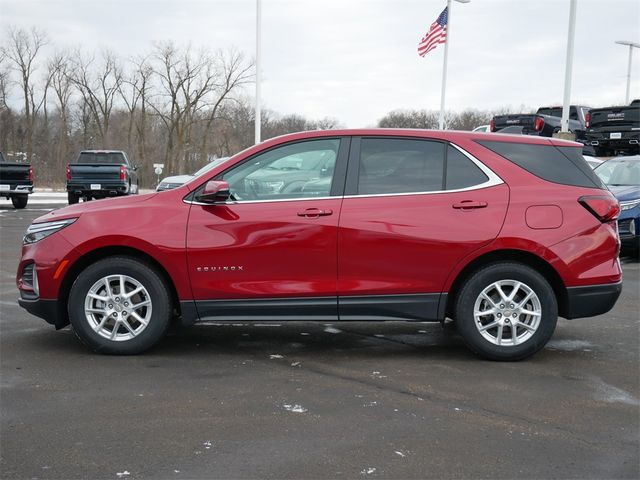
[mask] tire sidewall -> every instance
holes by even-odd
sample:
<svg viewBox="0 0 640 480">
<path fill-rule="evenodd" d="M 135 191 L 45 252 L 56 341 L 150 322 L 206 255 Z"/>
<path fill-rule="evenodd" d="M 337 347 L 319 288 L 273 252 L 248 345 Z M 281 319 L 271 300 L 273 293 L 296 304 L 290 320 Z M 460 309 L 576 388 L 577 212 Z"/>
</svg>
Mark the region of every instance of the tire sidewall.
<svg viewBox="0 0 640 480">
<path fill-rule="evenodd" d="M 544 347 L 553 334 L 557 321 L 558 309 L 555 293 L 545 278 L 535 270 L 525 265 L 514 263 L 499 263 L 485 267 L 471 276 L 460 291 L 456 303 L 456 320 L 459 332 L 469 347 L 475 352 L 486 358 L 493 360 L 518 360 L 523 359 L 535 353 Z M 491 284 L 500 280 L 517 280 L 529 286 L 536 294 L 540 301 L 542 312 L 539 326 L 535 333 L 522 344 L 515 346 L 501 346 L 495 345 L 483 337 L 476 326 L 473 312 L 476 300 L 482 291 Z"/>
<path fill-rule="evenodd" d="M 137 260 L 125 257 L 112 257 L 100 261 L 88 267 L 78 275 L 72 286 L 68 303 L 68 310 L 70 322 L 76 335 L 93 350 L 97 352 L 113 354 L 135 354 L 140 353 L 150 348 L 160 340 L 166 331 L 170 322 L 171 303 L 169 293 L 164 282 L 158 273 L 148 265 Z M 112 341 L 101 336 L 93 330 L 85 316 L 84 309 L 85 299 L 89 289 L 98 281 L 107 275 L 128 275 L 141 283 L 147 289 L 152 305 L 152 314 L 147 326 L 142 332 L 132 339 L 124 341 Z"/>
</svg>

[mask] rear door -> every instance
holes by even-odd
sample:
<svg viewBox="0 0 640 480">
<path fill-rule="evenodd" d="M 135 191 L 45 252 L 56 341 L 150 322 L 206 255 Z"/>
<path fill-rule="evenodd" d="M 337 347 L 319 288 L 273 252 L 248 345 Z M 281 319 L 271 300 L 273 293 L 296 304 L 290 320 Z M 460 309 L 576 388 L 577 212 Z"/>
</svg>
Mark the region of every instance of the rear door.
<svg viewBox="0 0 640 480">
<path fill-rule="evenodd" d="M 447 143 L 428 139 L 365 137 L 353 139 L 347 177 L 347 185 L 340 218 L 338 276 L 339 314 L 342 321 L 366 318 L 436 318 L 437 306 L 445 281 L 453 266 L 471 252 L 492 241 L 499 232 L 506 213 L 508 201 L 508 187 L 489 169 L 458 148 Z"/>
</svg>

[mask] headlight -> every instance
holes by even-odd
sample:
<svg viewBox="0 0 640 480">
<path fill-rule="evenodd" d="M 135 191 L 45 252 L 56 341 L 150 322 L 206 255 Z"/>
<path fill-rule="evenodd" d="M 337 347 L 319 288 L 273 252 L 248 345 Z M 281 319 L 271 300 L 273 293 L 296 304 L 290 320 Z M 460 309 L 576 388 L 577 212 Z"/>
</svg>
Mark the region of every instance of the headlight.
<svg viewBox="0 0 640 480">
<path fill-rule="evenodd" d="M 640 198 L 636 200 L 626 201 L 620 202 L 621 210 L 623 211 L 632 209 L 639 205 L 640 205 Z"/>
<path fill-rule="evenodd" d="M 71 219 L 60 220 L 33 224 L 29 226 L 26 234 L 23 239 L 23 244 L 31 244 L 41 240 L 46 237 L 58 231 L 75 222 L 78 218 L 69 218 Z"/>
</svg>

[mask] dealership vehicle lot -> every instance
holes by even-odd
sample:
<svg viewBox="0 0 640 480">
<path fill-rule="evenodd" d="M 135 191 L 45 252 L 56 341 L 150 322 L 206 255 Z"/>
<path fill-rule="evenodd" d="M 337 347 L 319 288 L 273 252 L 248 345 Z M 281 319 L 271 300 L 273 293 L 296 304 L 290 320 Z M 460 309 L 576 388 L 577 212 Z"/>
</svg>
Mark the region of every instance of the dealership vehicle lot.
<svg viewBox="0 0 640 480">
<path fill-rule="evenodd" d="M 420 323 L 217 324 L 197 326 L 174 333 L 145 355 L 133 357 L 108 357 L 89 353 L 67 328 L 58 332 L 18 307 L 15 280 L 21 237 L 32 220 L 55 206 L 30 202 L 24 211 L 0 206 L 1 242 L 0 302 L 1 408 L 1 478 L 354 478 L 479 477 L 638 478 L 639 387 L 638 302 L 640 268 L 637 259 L 623 258 L 624 286 L 622 295 L 611 313 L 594 318 L 560 322 L 550 344 L 529 361 L 506 364 L 483 361 L 470 353 L 452 328 Z"/>
</svg>

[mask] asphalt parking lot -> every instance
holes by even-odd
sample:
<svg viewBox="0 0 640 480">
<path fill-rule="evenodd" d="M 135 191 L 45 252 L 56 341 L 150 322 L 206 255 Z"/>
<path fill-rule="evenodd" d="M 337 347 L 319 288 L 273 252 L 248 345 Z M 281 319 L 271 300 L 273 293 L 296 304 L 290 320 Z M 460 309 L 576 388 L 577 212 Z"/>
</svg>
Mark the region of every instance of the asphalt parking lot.
<svg viewBox="0 0 640 480">
<path fill-rule="evenodd" d="M 148 354 L 134 357 L 96 356 L 83 347 L 68 328 L 58 331 L 17 307 L 15 277 L 22 236 L 30 221 L 54 207 L 34 200 L 24 211 L 0 205 L 0 371 L 0 478 L 126 478 L 130 479 L 281 478 L 639 478 L 640 424 L 639 261 L 624 257 L 624 291 L 617 305 L 609 314 L 591 319 L 561 320 L 550 344 L 533 358 L 516 364 L 482 361 L 468 351 L 453 329 L 424 323 L 275 324 L 236 324 L 196 326 L 170 335 Z"/>
</svg>

